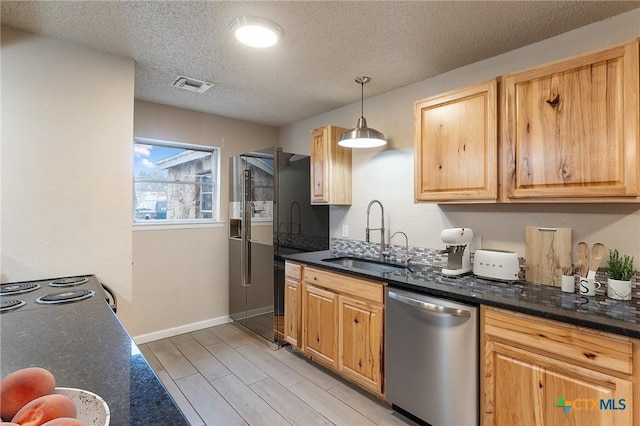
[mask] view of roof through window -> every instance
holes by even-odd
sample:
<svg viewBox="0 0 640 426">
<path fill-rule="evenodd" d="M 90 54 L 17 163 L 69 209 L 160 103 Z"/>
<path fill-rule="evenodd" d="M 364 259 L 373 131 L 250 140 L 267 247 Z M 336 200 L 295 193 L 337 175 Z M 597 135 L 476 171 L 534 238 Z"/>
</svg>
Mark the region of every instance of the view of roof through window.
<svg viewBox="0 0 640 426">
<path fill-rule="evenodd" d="M 134 173 L 135 195 L 133 216 L 136 223 L 157 221 L 185 221 L 216 220 L 218 216 L 217 184 L 215 180 L 217 175 L 218 161 L 217 149 L 206 147 L 199 149 L 189 145 L 172 144 L 168 146 L 160 142 L 156 144 L 145 141 L 134 143 Z"/>
</svg>

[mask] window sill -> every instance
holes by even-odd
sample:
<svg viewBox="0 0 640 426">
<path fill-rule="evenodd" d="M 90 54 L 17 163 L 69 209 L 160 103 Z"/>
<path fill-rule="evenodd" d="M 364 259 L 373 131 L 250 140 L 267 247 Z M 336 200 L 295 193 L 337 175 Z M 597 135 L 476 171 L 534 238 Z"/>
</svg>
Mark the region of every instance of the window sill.
<svg viewBox="0 0 640 426">
<path fill-rule="evenodd" d="M 146 231 L 167 230 L 190 229 L 215 228 L 221 228 L 225 225 L 223 221 L 217 221 L 215 222 L 157 222 L 133 223 L 133 231 Z"/>
</svg>

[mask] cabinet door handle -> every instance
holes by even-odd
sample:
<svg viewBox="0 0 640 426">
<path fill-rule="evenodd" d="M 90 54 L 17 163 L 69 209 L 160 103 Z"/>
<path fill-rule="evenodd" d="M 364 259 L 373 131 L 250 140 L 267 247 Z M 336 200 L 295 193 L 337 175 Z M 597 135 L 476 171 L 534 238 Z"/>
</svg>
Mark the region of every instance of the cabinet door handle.
<svg viewBox="0 0 640 426">
<path fill-rule="evenodd" d="M 391 291 L 388 292 L 389 297 L 399 302 L 412 306 L 434 314 L 467 318 L 471 318 L 471 314 L 469 311 L 462 309 L 451 308 L 427 302 L 399 295 Z"/>
</svg>

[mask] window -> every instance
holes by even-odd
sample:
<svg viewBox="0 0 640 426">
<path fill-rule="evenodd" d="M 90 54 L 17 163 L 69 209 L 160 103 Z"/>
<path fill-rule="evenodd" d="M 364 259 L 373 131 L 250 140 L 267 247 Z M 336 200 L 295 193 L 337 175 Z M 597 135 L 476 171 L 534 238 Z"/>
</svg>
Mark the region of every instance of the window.
<svg viewBox="0 0 640 426">
<path fill-rule="evenodd" d="M 218 221 L 219 211 L 219 148 L 139 138 L 135 138 L 133 155 L 134 159 L 134 208 L 133 217 L 134 223 L 201 222 Z"/>
</svg>

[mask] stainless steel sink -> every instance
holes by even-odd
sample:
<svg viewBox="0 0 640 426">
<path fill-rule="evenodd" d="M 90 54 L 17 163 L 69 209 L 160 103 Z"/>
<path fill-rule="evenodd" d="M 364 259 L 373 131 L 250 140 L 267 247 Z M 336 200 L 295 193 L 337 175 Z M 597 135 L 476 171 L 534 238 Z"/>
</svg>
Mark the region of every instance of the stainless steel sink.
<svg viewBox="0 0 640 426">
<path fill-rule="evenodd" d="M 378 261 L 351 257 L 338 257 L 334 258 L 322 259 L 326 262 L 342 266 L 348 268 L 358 269 L 367 271 L 380 273 L 403 272 L 408 269 L 406 266 Z"/>
</svg>

